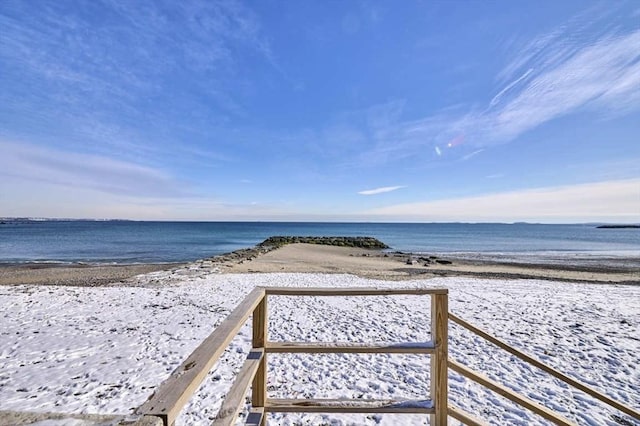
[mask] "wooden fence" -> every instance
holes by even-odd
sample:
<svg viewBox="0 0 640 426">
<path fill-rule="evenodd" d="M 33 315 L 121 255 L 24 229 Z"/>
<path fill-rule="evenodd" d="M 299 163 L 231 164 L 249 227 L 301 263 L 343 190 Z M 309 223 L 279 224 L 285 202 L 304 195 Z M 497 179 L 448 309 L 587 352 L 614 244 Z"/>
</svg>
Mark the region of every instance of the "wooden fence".
<svg viewBox="0 0 640 426">
<path fill-rule="evenodd" d="M 244 407 L 247 391 L 251 386 L 251 406 L 245 425 L 266 425 L 266 413 L 283 412 L 363 413 L 417 413 L 430 415 L 430 425 L 445 426 L 449 416 L 471 426 L 486 425 L 482 421 L 450 404 L 448 400 L 448 369 L 452 370 L 492 390 L 558 425 L 572 425 L 573 423 L 550 410 L 453 360 L 448 358 L 448 324 L 449 320 L 488 340 L 503 349 L 574 387 L 640 421 L 640 413 L 606 396 L 536 360 L 448 312 L 448 290 L 443 288 L 419 289 L 326 288 L 256 287 L 233 311 L 171 375 L 137 411 L 145 419 L 160 418 L 165 426 L 172 425 L 184 406 L 241 328 L 252 315 L 252 349 L 225 398 L 213 425 L 230 425 L 235 423 L 239 412 Z M 431 299 L 431 341 L 372 345 L 345 343 L 268 342 L 267 296 L 379 296 L 383 295 L 429 295 Z M 378 399 L 374 400 L 292 399 L 272 399 L 267 397 L 267 357 L 268 353 L 409 353 L 430 355 L 430 397 L 420 400 L 398 400 Z"/>
</svg>

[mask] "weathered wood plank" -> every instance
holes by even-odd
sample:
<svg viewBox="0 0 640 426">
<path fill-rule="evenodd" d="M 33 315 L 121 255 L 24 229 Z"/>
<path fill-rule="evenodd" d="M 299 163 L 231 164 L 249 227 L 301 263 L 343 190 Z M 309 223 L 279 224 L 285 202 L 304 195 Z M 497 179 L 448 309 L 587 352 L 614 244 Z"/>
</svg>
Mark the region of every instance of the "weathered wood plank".
<svg viewBox="0 0 640 426">
<path fill-rule="evenodd" d="M 328 413 L 415 413 L 428 414 L 433 412 L 433 404 L 431 400 L 372 400 L 350 399 L 268 399 L 265 407 L 265 411 L 270 412 L 305 412 Z"/>
<path fill-rule="evenodd" d="M 244 324 L 255 308 L 265 296 L 264 288 L 258 287 L 252 290 L 249 294 L 232 312 L 198 347 L 156 390 L 152 396 L 136 411 L 140 414 L 156 416 L 162 418 L 166 426 L 173 424 L 180 411 L 197 388 L 233 338 Z"/>
<path fill-rule="evenodd" d="M 449 405 L 448 410 L 448 415 L 458 420 L 467 426 L 489 426 L 489 424 L 480 420 L 468 413 L 455 406 Z"/>
<path fill-rule="evenodd" d="M 449 367 L 463 376 L 468 378 L 488 388 L 510 400 L 530 410 L 555 424 L 565 426 L 576 426 L 576 424 L 561 416 L 549 409 L 535 402 L 530 399 L 520 395 L 513 391 L 481 374 L 474 371 L 452 360 L 449 360 Z"/>
<path fill-rule="evenodd" d="M 213 423 L 214 426 L 226 426 L 234 424 L 239 411 L 244 404 L 244 399 L 250 384 L 254 378 L 258 369 L 262 362 L 264 356 L 264 352 L 263 348 L 257 349 L 254 348 L 249 354 L 240 371 L 236 377 L 231 388 L 227 394 L 217 415 Z"/>
<path fill-rule="evenodd" d="M 123 420 L 116 424 L 119 426 L 163 426 L 163 421 L 161 418 L 153 416 L 141 416 L 140 418 L 133 420 Z M 68 423 L 73 424 L 73 421 Z M 1 414 L 0 418 L 2 418 Z M 1 420 L 0 424 L 2 424 Z"/>
<path fill-rule="evenodd" d="M 432 341 L 427 342 L 405 343 L 397 343 L 361 344 L 344 342 L 328 343 L 287 342 L 268 342 L 265 348 L 266 353 L 403 353 L 426 354 L 433 353 L 435 347 Z"/>
<path fill-rule="evenodd" d="M 265 287 L 266 295 L 297 296 L 373 296 L 396 295 L 424 295 L 447 294 L 448 290 L 445 288 L 385 288 L 350 287 L 352 288 L 312 287 L 301 288 L 293 287 Z"/>
<path fill-rule="evenodd" d="M 435 350 L 431 358 L 430 363 L 431 399 L 434 401 L 435 411 L 430 417 L 430 424 L 433 426 L 447 426 L 448 390 L 448 294 L 436 294 L 431 297 L 431 337 L 435 344 Z"/>
<path fill-rule="evenodd" d="M 568 376 L 557 370 L 526 354 L 514 348 L 507 343 L 493 336 L 451 313 L 449 313 L 449 319 L 461 326 L 469 330 L 515 356 L 537 367 L 564 382 L 578 389 L 620 411 L 633 417 L 640 421 L 640 412 L 617 401 Z"/>
</svg>

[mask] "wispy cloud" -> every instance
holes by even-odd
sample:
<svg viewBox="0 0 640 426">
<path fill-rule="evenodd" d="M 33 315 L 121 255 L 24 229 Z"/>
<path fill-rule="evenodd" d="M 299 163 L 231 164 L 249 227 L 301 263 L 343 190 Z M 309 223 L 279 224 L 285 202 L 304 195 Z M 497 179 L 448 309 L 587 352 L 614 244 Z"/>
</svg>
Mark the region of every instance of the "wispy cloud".
<svg viewBox="0 0 640 426">
<path fill-rule="evenodd" d="M 261 34 L 259 21 L 252 11 L 236 1 L 212 2 L 192 0 L 160 6 L 157 2 L 145 1 L 132 3 L 109 0 L 100 4 L 96 3 L 85 9 L 59 3 L 47 3 L 26 15 L 22 9 L 29 5 L 7 5 L 0 19 L 6 31 L 3 38 L 1 54 L 12 60 L 12 64 L 24 66 L 25 70 L 40 73 L 51 79 L 67 80 L 78 83 L 95 84 L 99 82 L 122 89 L 122 93 L 126 93 L 125 82 L 128 87 L 155 89 L 161 82 L 156 79 L 167 71 L 187 68 L 194 72 L 215 71 L 218 75 L 234 61 L 233 49 L 242 48 L 254 50 L 266 57 L 272 56 L 270 47 Z M 95 14 L 107 15 L 114 20 L 95 20 Z M 67 60 L 81 56 L 83 61 Z M 14 14 L 20 16 L 19 20 L 13 18 Z M 119 22 L 115 26 L 109 22 Z"/>
<path fill-rule="evenodd" d="M 515 80 L 516 81 L 511 82 L 496 95 L 492 99 L 489 104 L 490 108 L 498 104 L 503 96 L 511 89 L 526 79 L 532 74 L 534 70 L 530 68 L 521 76 Z"/>
<path fill-rule="evenodd" d="M 602 116 L 612 116 L 629 113 L 640 108 L 640 28 L 625 28 L 614 31 L 599 29 L 597 18 L 585 23 L 586 19 L 583 15 L 578 22 L 571 22 L 547 34 L 543 34 L 523 45 L 513 45 L 515 52 L 512 60 L 497 74 L 497 80 L 502 82 L 495 95 L 483 104 L 458 105 L 427 117 L 409 121 L 401 119 L 402 104 L 395 103 L 395 109 L 387 108 L 387 113 L 365 128 L 371 142 L 360 158 L 363 163 L 373 165 L 398 160 L 428 152 L 437 158 L 448 152 L 447 142 L 464 133 L 465 137 L 464 146 L 456 150 L 459 157 L 467 156 L 480 148 L 513 141 L 524 133 L 555 119 L 581 111 L 596 111 Z M 366 111 L 362 111 L 363 116 L 371 115 Z M 371 107 L 380 112 L 380 106 Z"/>
<path fill-rule="evenodd" d="M 395 191 L 399 189 L 405 188 L 405 186 L 390 186 L 388 187 L 382 187 L 374 189 L 359 191 L 358 194 L 363 195 L 374 195 Z"/>
<path fill-rule="evenodd" d="M 625 180 L 543 188 L 484 195 L 465 198 L 429 201 L 388 206 L 362 213 L 380 219 L 432 221 L 522 221 L 560 222 L 611 221 L 636 222 L 640 221 L 640 179 Z"/>
<path fill-rule="evenodd" d="M 490 111 L 479 119 L 488 118 L 495 126 L 494 136 L 502 140 L 510 140 L 543 123 L 586 107 L 628 111 L 640 107 L 640 49 L 640 29 L 633 32 L 617 36 L 604 36 L 595 43 L 580 48 L 574 53 L 567 56 L 558 64 L 551 67 L 545 66 L 545 57 L 541 59 L 541 64 L 529 63 L 534 72 L 526 81 L 518 81 L 519 90 L 515 90 L 511 96 L 506 96 L 502 106 Z M 567 48 L 563 46 L 549 49 L 545 56 L 561 56 Z"/>
<path fill-rule="evenodd" d="M 469 160 L 479 154 L 486 150 L 484 149 L 479 149 L 465 155 L 461 158 L 461 161 L 465 161 Z"/>
<path fill-rule="evenodd" d="M 34 124 L 24 127 L 23 134 L 13 126 L 14 133 L 3 136 L 15 138 L 24 136 L 33 141 L 43 140 L 55 131 L 70 144 L 86 147 L 89 143 L 97 146 L 130 144 L 152 150 L 160 137 L 171 142 L 181 139 L 181 123 L 205 123 L 208 127 L 244 114 L 245 91 L 239 90 L 253 77 L 247 67 L 240 65 L 240 58 L 249 57 L 268 68 L 275 61 L 257 16 L 240 2 L 232 0 L 217 2 L 190 0 L 162 3 L 145 0 L 134 2 L 107 0 L 81 6 L 68 2 L 46 2 L 37 5 L 17 2 L 3 4 L 0 13 L 0 26 L 3 30 L 0 46 L 0 60 L 5 80 L 16 82 L 0 90 L 0 114 L 12 122 L 30 120 Z"/>
<path fill-rule="evenodd" d="M 160 170 L 128 162 L 120 161 L 105 157 L 39 147 L 31 145 L 0 142 L 0 149 L 3 153 L 0 157 L 0 175 L 21 182 L 32 182 L 63 186 L 68 188 L 97 190 L 106 193 L 117 195 L 157 197 L 177 197 L 190 195 L 183 183 L 177 181 L 170 175 Z"/>
</svg>

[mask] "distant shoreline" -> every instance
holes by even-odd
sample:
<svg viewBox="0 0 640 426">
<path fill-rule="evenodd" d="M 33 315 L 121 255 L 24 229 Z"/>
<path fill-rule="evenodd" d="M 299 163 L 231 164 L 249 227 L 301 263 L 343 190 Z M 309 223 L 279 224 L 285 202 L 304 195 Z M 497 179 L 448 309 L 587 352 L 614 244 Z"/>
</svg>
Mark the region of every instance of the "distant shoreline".
<svg viewBox="0 0 640 426">
<path fill-rule="evenodd" d="M 448 224 L 470 224 L 474 225 L 479 224 L 506 225 L 575 225 L 601 227 L 640 227 L 639 223 L 583 222 L 557 223 L 517 221 L 513 222 L 507 221 L 486 222 L 470 221 L 433 222 L 427 221 L 365 221 L 300 221 L 258 220 L 155 220 L 133 219 L 107 218 L 65 218 L 43 217 L 0 217 L 0 224 L 34 223 L 49 222 L 139 222 L 162 223 L 276 223 L 318 223 L 325 224 L 329 223 L 338 224 L 433 224 L 437 225 Z"/>
</svg>

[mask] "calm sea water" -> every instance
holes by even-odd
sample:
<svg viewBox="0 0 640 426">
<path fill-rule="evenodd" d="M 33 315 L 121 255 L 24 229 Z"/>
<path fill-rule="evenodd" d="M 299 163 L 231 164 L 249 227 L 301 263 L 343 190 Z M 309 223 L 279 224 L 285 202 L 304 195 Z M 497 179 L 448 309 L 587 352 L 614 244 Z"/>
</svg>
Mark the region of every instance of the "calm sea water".
<svg viewBox="0 0 640 426">
<path fill-rule="evenodd" d="M 335 223 L 212 222 L 42 221 L 0 224 L 0 263 L 48 262 L 122 263 L 178 262 L 194 260 L 252 246 L 273 235 L 332 236 L 373 236 L 388 244 L 395 250 L 437 254 L 452 253 L 472 257 L 497 257 L 512 258 L 525 256 L 542 258 L 547 257 L 640 257 L 640 229 L 598 229 L 593 225 L 476 224 Z"/>
</svg>

